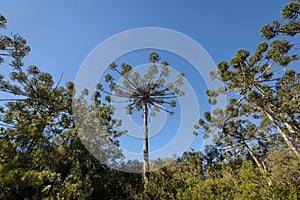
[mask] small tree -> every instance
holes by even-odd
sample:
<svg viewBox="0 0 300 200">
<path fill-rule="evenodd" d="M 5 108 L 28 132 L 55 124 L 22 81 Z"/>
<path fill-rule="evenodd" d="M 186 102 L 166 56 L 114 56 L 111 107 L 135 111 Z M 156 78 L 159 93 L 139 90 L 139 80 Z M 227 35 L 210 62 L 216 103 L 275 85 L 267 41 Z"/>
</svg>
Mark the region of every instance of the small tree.
<svg viewBox="0 0 300 200">
<path fill-rule="evenodd" d="M 160 70 L 157 64 L 160 59 L 159 55 L 153 51 L 149 56 L 150 65 L 147 72 L 142 78 L 138 72 L 134 72 L 132 68 L 129 64 L 123 63 L 121 64 L 120 69 L 114 62 L 110 64 L 110 69 L 114 72 L 123 77 L 123 84 L 118 84 L 110 73 L 105 76 L 105 81 L 109 83 L 110 93 L 99 85 L 99 86 L 103 91 L 110 95 L 105 98 L 109 101 L 112 100 L 111 96 L 126 98 L 128 102 L 126 109 L 126 114 L 131 114 L 135 111 L 143 111 L 143 128 L 144 132 L 143 147 L 143 155 L 144 159 L 143 164 L 143 174 L 144 186 L 148 185 L 150 172 L 149 171 L 148 133 L 148 115 L 154 116 L 156 111 L 162 110 L 172 114 L 171 108 L 176 106 L 176 102 L 174 99 L 185 94 L 177 87 L 183 84 L 183 73 L 178 73 L 176 81 L 166 83 L 166 79 L 169 75 L 170 72 L 168 67 L 169 65 L 167 61 L 163 61 L 159 64 Z"/>
</svg>

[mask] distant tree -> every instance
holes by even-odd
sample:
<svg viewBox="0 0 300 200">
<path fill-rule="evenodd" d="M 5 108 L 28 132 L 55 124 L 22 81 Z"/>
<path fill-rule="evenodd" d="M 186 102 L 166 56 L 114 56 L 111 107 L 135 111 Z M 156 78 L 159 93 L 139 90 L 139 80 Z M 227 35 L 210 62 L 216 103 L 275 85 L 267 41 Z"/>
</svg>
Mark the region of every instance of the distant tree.
<svg viewBox="0 0 300 200">
<path fill-rule="evenodd" d="M 159 55 L 153 51 L 149 56 L 150 65 L 147 72 L 142 78 L 138 72 L 134 72 L 132 68 L 129 64 L 123 63 L 121 64 L 120 69 L 114 62 L 110 64 L 110 69 L 123 78 L 123 84 L 118 84 L 115 78 L 110 74 L 105 75 L 105 81 L 109 83 L 109 87 L 111 91 L 108 91 L 100 85 L 98 86 L 109 95 L 106 100 L 112 101 L 113 96 L 127 99 L 128 103 L 126 107 L 126 113 L 131 114 L 136 111 L 143 111 L 143 127 L 144 131 L 143 152 L 144 159 L 143 166 L 143 177 L 145 188 L 149 181 L 149 164 L 148 139 L 148 115 L 154 116 L 156 111 L 162 110 L 168 112 L 170 115 L 174 113 L 169 109 L 176 106 L 176 102 L 174 99 L 185 94 L 176 87 L 183 84 L 183 74 L 179 72 L 177 79 L 173 82 L 166 83 L 166 79 L 169 75 L 168 62 L 162 61 L 159 65 L 159 70 L 157 64 L 160 59 Z"/>
</svg>

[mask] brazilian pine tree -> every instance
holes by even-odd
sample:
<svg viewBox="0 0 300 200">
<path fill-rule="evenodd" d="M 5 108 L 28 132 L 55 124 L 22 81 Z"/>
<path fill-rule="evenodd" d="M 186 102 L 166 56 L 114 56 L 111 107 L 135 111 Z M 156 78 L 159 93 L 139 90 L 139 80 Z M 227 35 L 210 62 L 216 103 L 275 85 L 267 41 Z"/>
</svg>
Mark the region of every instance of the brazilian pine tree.
<svg viewBox="0 0 300 200">
<path fill-rule="evenodd" d="M 111 191 L 101 191 L 98 187 L 102 188 L 110 182 L 110 178 L 102 178 L 111 176 L 109 172 L 104 177 L 103 172 L 106 168 L 86 150 L 78 136 L 74 123 L 72 107 L 74 84 L 70 82 L 61 87 L 59 82 L 55 83 L 51 73 L 41 72 L 37 66 L 33 65 L 26 67 L 22 60 L 31 51 L 25 39 L 18 35 L 9 36 L 1 34 L 0 39 L 0 63 L 1 69 L 6 66 L 6 70 L 1 70 L 0 77 L 1 106 L 0 111 L 0 199 L 87 199 L 91 196 L 98 196 L 102 193 L 105 199 Z M 117 121 L 111 118 L 112 110 L 107 106 L 101 103 L 98 96 L 94 95 L 94 101 L 98 109 L 93 111 L 101 121 L 98 125 L 104 129 L 110 138 L 115 142 L 115 137 L 119 132 L 114 130 L 117 125 Z M 1 33 L 6 26 L 6 18 L 0 14 L 0 23 Z M 113 152 L 112 159 L 119 158 L 119 154 Z M 92 110 L 88 107 L 85 107 L 84 110 Z M 96 143 L 98 150 L 102 148 Z"/>
<path fill-rule="evenodd" d="M 118 76 L 123 78 L 122 84 L 118 84 L 115 78 L 110 74 L 108 74 L 104 77 L 109 84 L 110 91 L 105 90 L 101 85 L 103 91 L 109 94 L 107 97 L 108 100 L 113 100 L 113 97 L 125 98 L 128 103 L 126 107 L 126 113 L 131 114 L 136 111 L 142 111 L 144 133 L 143 134 L 143 177 L 145 188 L 148 183 L 150 174 L 149 163 L 148 130 L 148 116 L 150 115 L 154 116 L 156 111 L 162 110 L 172 114 L 171 108 L 176 106 L 176 98 L 185 94 L 177 87 L 183 84 L 183 74 L 179 73 L 176 80 L 173 82 L 165 82 L 170 73 L 168 66 L 168 62 L 163 61 L 158 65 L 160 58 L 158 54 L 153 51 L 149 56 L 149 67 L 146 73 L 142 77 L 140 73 L 133 70 L 130 64 L 122 63 L 120 67 L 115 64 L 114 62 L 110 64 L 110 69 L 118 75 Z"/>
<path fill-rule="evenodd" d="M 262 37 L 272 41 L 262 43 L 258 45 L 256 50 L 251 56 L 250 52 L 244 49 L 239 50 L 233 58 L 229 62 L 223 61 L 217 65 L 218 71 L 209 73 L 212 78 L 217 78 L 224 82 L 226 87 L 207 91 L 210 102 L 215 103 L 215 98 L 221 94 L 226 94 L 231 96 L 229 104 L 225 110 L 205 114 L 206 120 L 199 120 L 200 125 L 205 129 L 206 133 L 212 132 L 212 128 L 219 131 L 217 138 L 221 139 L 235 154 L 235 147 L 245 147 L 252 156 L 253 160 L 257 160 L 253 153 L 248 146 L 251 144 L 255 146 L 260 145 L 264 148 L 262 144 L 269 144 L 270 142 L 284 144 L 300 159 L 299 147 L 299 132 L 300 128 L 299 123 L 299 107 L 300 103 L 299 94 L 300 75 L 295 66 L 299 57 L 297 53 L 298 44 L 294 36 L 299 33 L 299 17 L 300 5 L 299 1 L 292 1 L 282 8 L 281 18 L 288 20 L 284 25 L 275 20 L 272 25 L 267 24 L 261 29 Z M 286 40 L 287 36 L 290 36 L 290 40 Z M 259 162 L 255 162 L 260 166 Z"/>
</svg>

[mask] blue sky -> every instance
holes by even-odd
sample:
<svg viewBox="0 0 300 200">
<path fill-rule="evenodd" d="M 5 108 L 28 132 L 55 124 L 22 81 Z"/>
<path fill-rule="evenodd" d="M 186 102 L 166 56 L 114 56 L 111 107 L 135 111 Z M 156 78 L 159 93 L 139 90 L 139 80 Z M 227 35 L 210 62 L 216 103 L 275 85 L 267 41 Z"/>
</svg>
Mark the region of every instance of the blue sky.
<svg viewBox="0 0 300 200">
<path fill-rule="evenodd" d="M 257 44 L 261 40 L 259 30 L 262 25 L 275 19 L 279 19 L 279 10 L 287 1 L 263 0 L 242 1 L 232 0 L 228 1 L 214 0 L 191 0 L 187 1 L 173 0 L 153 1 L 137 0 L 67 0 L 63 1 L 59 0 L 46 1 L 32 0 L 13 0 L 9 1 L 1 0 L 0 5 L 1 11 L 8 20 L 8 30 L 14 33 L 19 33 L 25 37 L 32 48 L 32 52 L 28 58 L 28 64 L 34 64 L 59 76 L 60 72 L 65 71 L 65 80 L 73 80 L 81 63 L 90 51 L 102 41 L 113 35 L 126 30 L 141 27 L 149 26 L 169 28 L 183 33 L 193 38 L 202 45 L 216 62 L 225 59 L 230 59 L 238 48 L 254 49 Z"/>
<path fill-rule="evenodd" d="M 88 54 L 101 42 L 113 35 L 133 28 L 150 27 L 160 27 L 175 30 L 187 35 L 202 45 L 216 63 L 222 60 L 230 60 L 238 49 L 245 48 L 253 52 L 257 44 L 262 41 L 259 30 L 264 24 L 280 18 L 280 8 L 289 1 L 259 0 L 245 1 L 231 0 L 227 1 L 215 0 L 191 0 L 187 1 L 173 0 L 152 1 L 138 0 L 55 0 L 50 1 L 30 0 L 0 0 L 0 11 L 8 20 L 8 32 L 19 33 L 26 38 L 32 50 L 30 54 L 25 61 L 27 65 L 34 64 L 38 66 L 43 70 L 52 73 L 55 79 L 59 79 L 61 73 L 64 72 L 63 82 L 75 80 L 76 74 L 81 64 Z M 205 108 L 206 98 L 199 85 L 198 99 L 202 101 Z M 200 138 L 192 145 L 197 151 Z"/>
</svg>

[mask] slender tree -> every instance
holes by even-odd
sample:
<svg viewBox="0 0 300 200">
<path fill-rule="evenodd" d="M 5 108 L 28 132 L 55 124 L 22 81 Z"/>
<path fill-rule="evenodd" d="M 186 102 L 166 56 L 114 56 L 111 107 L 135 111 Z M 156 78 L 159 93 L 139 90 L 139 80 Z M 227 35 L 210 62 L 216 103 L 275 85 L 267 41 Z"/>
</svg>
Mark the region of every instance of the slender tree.
<svg viewBox="0 0 300 200">
<path fill-rule="evenodd" d="M 183 84 L 183 73 L 178 73 L 176 81 L 166 83 L 166 79 L 170 73 L 168 66 L 169 66 L 168 62 L 163 61 L 158 65 L 160 58 L 158 54 L 152 51 L 149 56 L 149 60 L 150 64 L 147 73 L 146 72 L 142 78 L 139 72 L 134 71 L 130 65 L 125 63 L 121 63 L 120 69 L 114 62 L 110 64 L 110 69 L 123 78 L 122 84 L 117 83 L 111 74 L 106 74 L 105 79 L 109 84 L 110 91 L 105 90 L 100 84 L 103 91 L 109 94 L 106 99 L 111 101 L 113 96 L 119 97 L 127 99 L 126 113 L 131 114 L 136 111 L 143 111 L 143 124 L 143 177 L 145 188 L 149 181 L 150 169 L 149 169 L 148 124 L 148 119 L 149 115 L 154 116 L 156 111 L 162 110 L 172 114 L 171 108 L 176 106 L 175 98 L 184 95 L 184 92 L 177 88 Z"/>
</svg>

